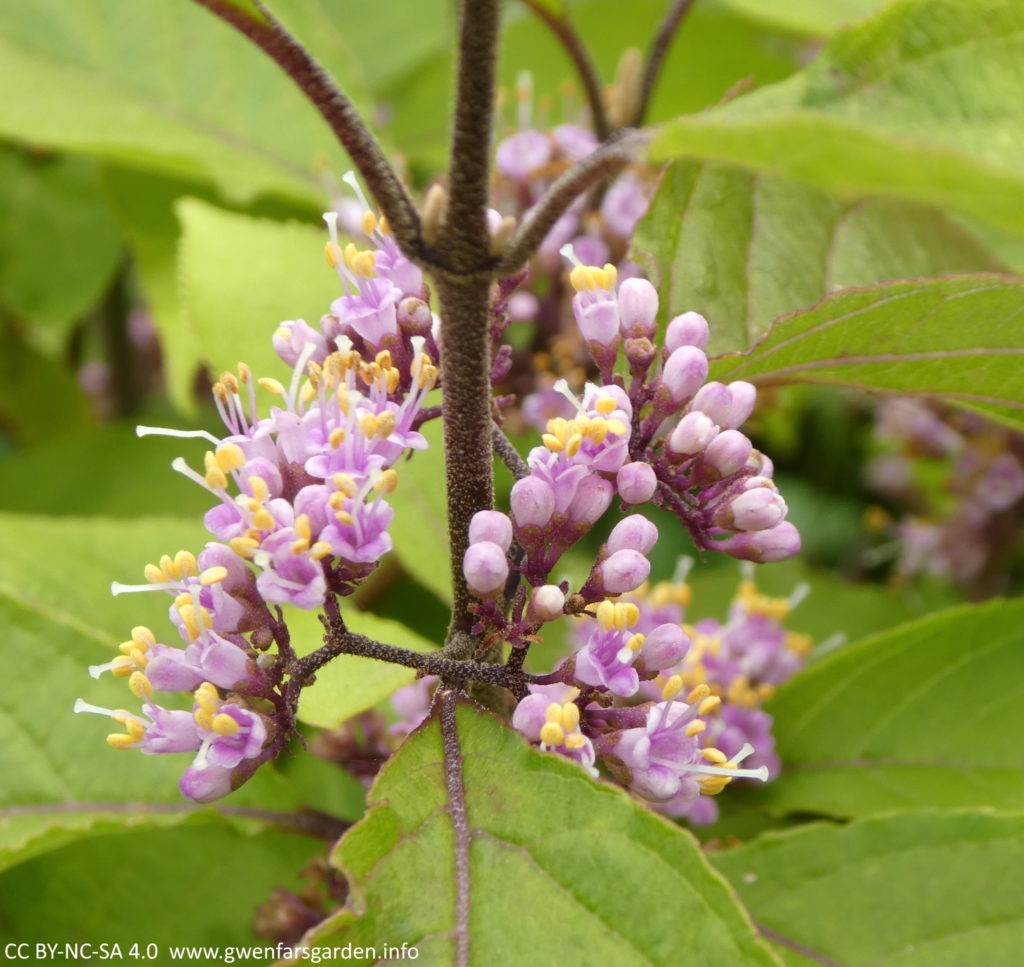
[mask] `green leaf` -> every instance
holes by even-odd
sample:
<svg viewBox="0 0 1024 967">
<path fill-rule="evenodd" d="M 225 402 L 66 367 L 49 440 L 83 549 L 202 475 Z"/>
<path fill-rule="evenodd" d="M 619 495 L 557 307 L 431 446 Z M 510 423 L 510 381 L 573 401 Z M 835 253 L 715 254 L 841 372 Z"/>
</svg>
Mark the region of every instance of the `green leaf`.
<svg viewBox="0 0 1024 967">
<path fill-rule="evenodd" d="M 413 681 L 416 669 L 351 655 L 340 655 L 317 672 L 315 684 L 304 689 L 300 696 L 298 716 L 305 723 L 324 728 L 332 728 L 387 699 L 396 689 Z M 352 609 L 345 609 L 344 617 L 349 631 L 417 652 L 428 652 L 439 646 L 423 638 L 401 623 Z M 291 609 L 287 618 L 294 645 L 300 655 L 307 654 L 323 644 L 323 628 L 315 614 Z"/>
<path fill-rule="evenodd" d="M 5 215 L 0 227 L 0 301 L 9 311 L 29 323 L 63 331 L 100 300 L 119 263 L 123 245 L 117 223 L 100 193 L 97 166 L 83 159 L 69 158 L 32 159 L 11 149 L 0 149 L 0 207 Z"/>
<path fill-rule="evenodd" d="M 872 17 L 838 34 L 809 67 L 783 82 L 735 100 L 715 110 L 678 119 L 666 125 L 651 147 L 655 159 L 680 155 L 737 162 L 763 171 L 790 176 L 841 196 L 896 195 L 973 215 L 1019 234 L 1024 228 L 1024 134 L 1019 111 L 1024 85 L 1019 65 L 1024 55 L 1024 8 L 1014 0 L 897 0 Z"/>
<path fill-rule="evenodd" d="M 710 352 L 745 350 L 766 333 L 775 317 L 812 304 L 837 288 L 872 284 L 881 279 L 898 279 L 980 271 L 1004 271 L 1008 267 L 965 230 L 942 213 L 914 203 L 875 198 L 851 207 L 818 190 L 786 179 L 747 172 L 732 166 L 678 161 L 666 173 L 648 213 L 637 228 L 633 255 L 646 262 L 659 286 L 663 319 L 694 308 L 712 322 Z"/>
<path fill-rule="evenodd" d="M 744 379 L 761 386 L 806 382 L 919 395 L 973 408 L 1011 425 L 1024 423 L 1024 370 L 1019 361 L 1024 352 L 1024 279 L 990 274 L 931 280 L 902 281 L 837 292 L 809 309 L 779 319 L 764 340 L 745 356 L 729 355 L 712 364 L 712 378 L 722 380 Z"/>
<path fill-rule="evenodd" d="M 810 812 L 847 817 L 941 805 L 945 807 L 990 806 L 1017 808 L 1024 797 L 1024 756 L 1019 739 L 1024 726 L 1024 601 L 996 602 L 947 610 L 850 646 L 805 671 L 780 690 L 768 707 L 776 722 L 777 750 L 783 764 L 783 775 L 759 793 L 758 799 L 775 812 Z"/>
<path fill-rule="evenodd" d="M 754 19 L 810 35 L 826 36 L 843 26 L 876 10 L 883 4 L 884 0 L 787 0 L 783 3 L 773 0 L 725 0 L 726 6 Z"/>
<path fill-rule="evenodd" d="M 317 174 L 322 161 L 341 171 L 346 162 L 329 129 L 316 110 L 264 54 L 226 24 L 197 5 L 169 0 L 141 0 L 126 7 L 117 0 L 40 0 L 29 5 L 7 3 L 0 8 L 0 58 L 6 67 L 0 78 L 0 135 L 39 145 L 102 157 L 145 169 L 216 184 L 227 197 L 244 202 L 260 194 L 275 194 L 318 209 L 325 195 Z"/>
<path fill-rule="evenodd" d="M 923 967 L 983 964 L 987 967 L 1011 967 L 1018 963 L 1024 938 L 1024 914 L 1015 890 L 998 887 L 1016 881 L 1024 859 L 1024 818 L 1019 814 L 964 812 L 925 812 L 867 819 L 839 827 L 815 825 L 784 833 L 764 835 L 748 845 L 709 856 L 716 867 L 726 875 L 787 964 L 800 967 L 822 964 L 864 967 L 886 963 Z"/>
<path fill-rule="evenodd" d="M 181 355 L 192 354 L 192 367 L 204 360 L 216 372 L 234 368 L 241 357 L 252 369 L 256 377 L 275 376 L 287 382 L 286 368 L 272 348 L 272 335 L 281 321 L 305 317 L 315 328 L 333 298 L 341 294 L 336 276 L 323 259 L 325 233 L 311 226 L 294 222 L 283 223 L 229 212 L 195 199 L 183 199 L 176 206 L 183 230 L 177 257 L 183 320 Z M 180 373 L 188 368 L 179 363 Z"/>
<path fill-rule="evenodd" d="M 532 749 L 489 715 L 463 705 L 456 711 L 469 839 L 465 855 L 457 847 L 440 728 L 436 716 L 414 733 L 380 775 L 370 795 L 370 812 L 341 840 L 334 857 L 351 881 L 351 903 L 305 939 L 319 946 L 414 943 L 430 963 L 454 963 L 455 931 L 468 929 L 469 963 L 509 965 L 572 962 L 628 964 L 679 964 L 680 951 L 699 951 L 701 966 L 775 963 L 752 935 L 750 926 L 723 883 L 708 869 L 691 835 L 637 804 L 620 790 L 592 781 L 573 763 Z M 467 862 L 468 922 L 458 920 L 454 867 Z M 508 927 L 514 895 L 514 942 Z"/>
<path fill-rule="evenodd" d="M 442 427 L 440 420 L 432 420 L 420 429 L 429 442 L 428 450 L 415 452 L 408 461 L 398 464 L 399 487 L 387 497 L 396 512 L 390 530 L 394 541 L 394 550 L 404 568 L 422 584 L 434 592 L 444 601 L 450 601 L 452 592 L 445 489 L 445 470 Z"/>
<path fill-rule="evenodd" d="M 144 963 L 147 943 L 159 945 L 154 963 L 172 963 L 170 945 L 260 943 L 250 927 L 256 906 L 269 900 L 275 887 L 299 891 L 299 870 L 324 850 L 322 841 L 268 830 L 254 836 L 229 823 L 192 821 L 178 829 L 161 829 L 153 826 L 83 840 L 20 865 L 0 876 L 0 887 L 6 900 L 0 916 L 0 934 L 9 942 L 60 941 L 94 944 L 93 957 L 100 957 L 100 944 L 120 944 L 124 961 L 131 962 L 130 947 L 137 942 Z"/>
</svg>

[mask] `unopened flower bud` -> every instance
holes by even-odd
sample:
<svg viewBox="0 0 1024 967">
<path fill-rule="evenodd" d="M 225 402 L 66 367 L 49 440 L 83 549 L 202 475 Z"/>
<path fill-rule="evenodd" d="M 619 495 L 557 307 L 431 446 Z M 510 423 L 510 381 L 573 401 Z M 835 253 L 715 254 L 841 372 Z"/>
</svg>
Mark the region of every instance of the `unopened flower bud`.
<svg viewBox="0 0 1024 967">
<path fill-rule="evenodd" d="M 592 294 L 577 293 L 573 300 L 574 315 L 581 332 L 588 343 L 594 343 L 601 347 L 609 348 L 618 346 L 620 337 L 619 328 L 619 312 L 617 304 L 613 298 L 607 298 L 594 301 Z"/>
<path fill-rule="evenodd" d="M 551 621 L 562 615 L 565 602 L 565 595 L 557 585 L 544 585 L 534 589 L 531 595 L 527 609 L 527 619 L 531 622 L 542 622 Z"/>
<path fill-rule="evenodd" d="M 599 566 L 601 586 L 604 593 L 613 595 L 635 590 L 646 580 L 650 572 L 650 563 L 644 555 L 636 550 L 625 548 L 615 552 Z"/>
<path fill-rule="evenodd" d="M 758 563 L 768 563 L 784 560 L 798 553 L 801 547 L 801 538 L 795 526 L 787 520 L 770 529 L 744 532 L 714 543 L 714 548 L 738 559 L 752 561 Z"/>
<path fill-rule="evenodd" d="M 623 549 L 633 549 L 644 555 L 648 554 L 657 542 L 658 532 L 656 525 L 642 515 L 634 514 L 623 519 L 614 527 L 607 541 L 607 547 L 610 554 L 614 554 Z"/>
<path fill-rule="evenodd" d="M 621 283 L 618 292 L 619 319 L 622 332 L 626 338 L 637 337 L 653 338 L 656 328 L 656 319 L 658 308 L 658 296 L 654 287 L 648 280 L 639 278 L 630 278 Z"/>
<path fill-rule="evenodd" d="M 727 427 L 735 429 L 739 428 L 750 416 L 753 411 L 756 401 L 757 391 L 754 385 L 745 381 L 733 381 L 727 385 L 733 399 Z"/>
<path fill-rule="evenodd" d="M 533 476 L 527 476 L 517 481 L 513 486 L 510 496 L 510 505 L 516 528 L 531 527 L 544 527 L 551 519 L 555 506 L 555 496 L 551 488 L 545 481 Z"/>
<path fill-rule="evenodd" d="M 703 413 L 695 410 L 684 415 L 667 440 L 670 451 L 678 454 L 689 455 L 700 453 L 712 442 L 719 433 L 719 429 L 710 417 Z"/>
<path fill-rule="evenodd" d="M 701 349 L 691 346 L 681 346 L 670 355 L 664 366 L 661 378 L 661 384 L 667 391 L 673 403 L 678 406 L 685 402 L 700 388 L 708 374 L 708 359 Z"/>
<path fill-rule="evenodd" d="M 678 624 L 664 623 L 647 633 L 636 664 L 639 670 L 646 672 L 656 672 L 670 668 L 679 663 L 687 653 L 691 642 Z"/>
<path fill-rule="evenodd" d="M 608 508 L 614 495 L 614 488 L 610 482 L 599 476 L 592 474 L 580 481 L 569 510 L 572 521 L 590 524 L 596 522 Z"/>
<path fill-rule="evenodd" d="M 511 544 L 513 534 L 512 523 L 508 516 L 498 511 L 480 511 L 475 514 L 470 523 L 469 530 L 469 541 L 471 545 L 484 541 L 489 541 L 498 545 L 507 552 Z"/>
<path fill-rule="evenodd" d="M 681 346 L 694 346 L 701 349 L 706 348 L 709 338 L 709 328 L 707 320 L 701 315 L 691 311 L 677 316 L 670 321 L 666 330 L 664 342 L 666 349 L 671 353 Z"/>
<path fill-rule="evenodd" d="M 708 445 L 703 453 L 704 466 L 714 470 L 722 478 L 729 476 L 744 467 L 752 451 L 752 445 L 749 439 L 739 431 L 730 429 L 719 433 Z"/>
<path fill-rule="evenodd" d="M 713 381 L 705 384 L 696 392 L 690 404 L 691 410 L 703 412 L 719 427 L 723 429 L 731 426 L 730 419 L 733 402 L 732 395 L 728 387 L 721 382 Z"/>
<path fill-rule="evenodd" d="M 463 572 L 470 589 L 478 595 L 486 596 L 504 587 L 509 571 L 508 563 L 505 552 L 499 545 L 489 541 L 482 541 L 470 545 L 465 554 L 463 562 Z"/>
<path fill-rule="evenodd" d="M 399 303 L 397 313 L 398 323 L 403 332 L 409 336 L 426 336 L 431 332 L 433 317 L 429 305 L 422 299 L 412 296 L 408 296 Z"/>
<path fill-rule="evenodd" d="M 749 531 L 770 529 L 783 521 L 787 513 L 787 505 L 775 488 L 760 487 L 744 491 L 727 504 L 720 515 L 716 515 L 716 523 L 731 529 Z"/>
<path fill-rule="evenodd" d="M 629 504 L 641 504 L 651 500 L 657 488 L 657 479 L 654 469 L 647 463 L 640 461 L 635 461 L 624 465 L 618 470 L 616 476 L 616 484 L 619 495 L 623 501 Z"/>
</svg>

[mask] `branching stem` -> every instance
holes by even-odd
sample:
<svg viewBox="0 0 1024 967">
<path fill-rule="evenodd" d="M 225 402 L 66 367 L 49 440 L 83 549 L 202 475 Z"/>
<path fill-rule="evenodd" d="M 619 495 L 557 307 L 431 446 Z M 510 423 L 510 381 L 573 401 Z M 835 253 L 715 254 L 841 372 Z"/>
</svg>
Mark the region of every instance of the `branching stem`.
<svg viewBox="0 0 1024 967">
<path fill-rule="evenodd" d="M 683 20 L 694 4 L 696 0 L 674 0 L 652 40 L 646 59 L 637 114 L 633 121 L 634 126 L 640 126 L 643 122 L 652 98 L 660 70 L 678 30 Z"/>
</svg>

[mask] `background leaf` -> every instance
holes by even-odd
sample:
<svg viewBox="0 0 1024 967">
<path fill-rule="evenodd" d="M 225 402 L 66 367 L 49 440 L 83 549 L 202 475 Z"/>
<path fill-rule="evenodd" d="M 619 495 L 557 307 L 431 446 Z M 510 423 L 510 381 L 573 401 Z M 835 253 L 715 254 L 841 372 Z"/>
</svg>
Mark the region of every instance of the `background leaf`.
<svg viewBox="0 0 1024 967">
<path fill-rule="evenodd" d="M 783 178 L 748 172 L 734 166 L 677 161 L 666 172 L 646 217 L 639 223 L 632 253 L 644 263 L 658 284 L 663 321 L 694 308 L 712 322 L 710 352 L 744 351 L 765 334 L 776 317 L 810 305 L 838 288 L 873 284 L 877 281 L 980 271 L 1007 271 L 1007 266 L 971 234 L 941 212 L 917 204 L 889 199 L 870 199 L 852 207 L 819 190 Z"/>
<path fill-rule="evenodd" d="M 1024 601 L 997 601 L 947 610 L 847 647 L 798 675 L 780 690 L 767 707 L 775 719 L 776 748 L 784 766 L 782 777 L 755 793 L 771 811 L 811 813 L 850 817 L 915 808 L 985 806 L 1018 808 L 1024 794 L 1024 755 L 1018 738 L 1024 730 L 1024 627 Z"/>
<path fill-rule="evenodd" d="M 799 382 L 818 383 L 927 396 L 977 410 L 1011 425 L 1024 424 L 1024 370 L 1019 363 L 1024 350 L 1024 278 L 979 275 L 933 280 L 901 281 L 839 292 L 807 310 L 779 319 L 768 334 L 747 356 L 727 356 L 712 363 L 712 378 L 721 380 L 744 379 L 761 386 Z"/>
<path fill-rule="evenodd" d="M 1013 0 L 899 0 L 837 35 L 811 65 L 787 80 L 735 100 L 711 112 L 678 118 L 666 126 L 651 148 L 655 159 L 681 155 L 738 162 L 771 173 L 787 175 L 842 196 L 890 194 L 957 210 L 1018 233 L 1024 231 L 1024 168 L 1021 164 L 1024 130 L 1018 121 L 1024 82 L 1019 66 L 1024 53 L 1024 9 Z"/>
<path fill-rule="evenodd" d="M 678 964 L 681 950 L 699 949 L 702 966 L 773 963 L 723 884 L 711 873 L 689 835 L 607 785 L 596 784 L 571 762 L 532 749 L 490 716 L 463 705 L 457 715 L 470 828 L 470 963 L 535 964 L 539 954 L 553 962 L 564 957 L 588 962 Z M 453 833 L 449 814 L 439 725 L 435 717 L 413 734 L 380 775 L 370 795 L 371 812 L 340 842 L 334 857 L 352 881 L 352 905 L 329 919 L 306 940 L 319 945 L 415 943 L 430 963 L 452 962 L 455 881 L 431 871 L 452 869 Z M 515 944 L 509 938 L 509 891 L 516 890 Z"/>
<path fill-rule="evenodd" d="M 842 827 L 815 825 L 779 834 L 767 834 L 740 848 L 711 854 L 712 863 L 725 874 L 749 908 L 756 922 L 771 931 L 769 939 L 785 938 L 773 945 L 789 966 L 800 967 L 825 963 L 856 967 L 893 963 L 914 967 L 984 964 L 988 967 L 1009 967 L 1017 963 L 1024 938 L 1024 914 L 1014 891 L 997 886 L 1014 882 L 1024 861 L 1024 815 L 959 811 L 914 813 L 861 820 Z"/>
</svg>

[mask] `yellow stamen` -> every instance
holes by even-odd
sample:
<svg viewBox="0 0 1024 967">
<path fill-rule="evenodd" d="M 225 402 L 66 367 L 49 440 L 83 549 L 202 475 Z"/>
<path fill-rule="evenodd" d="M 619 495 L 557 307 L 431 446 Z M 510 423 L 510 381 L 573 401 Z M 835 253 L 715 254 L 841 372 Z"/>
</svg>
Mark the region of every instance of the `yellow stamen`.
<svg viewBox="0 0 1024 967">
<path fill-rule="evenodd" d="M 258 384 L 263 388 L 275 395 L 285 396 L 285 388 L 278 380 L 271 377 L 263 377 L 258 380 Z"/>
<path fill-rule="evenodd" d="M 213 717 L 211 723 L 213 731 L 220 735 L 225 736 L 231 735 L 239 731 L 240 726 L 236 720 L 226 713 L 219 713 Z"/>
<path fill-rule="evenodd" d="M 153 693 L 153 686 L 143 672 L 139 671 L 135 671 L 131 673 L 129 680 L 129 688 L 134 695 L 143 700 Z"/>
<path fill-rule="evenodd" d="M 662 699 L 667 700 L 675 699 L 681 693 L 683 686 L 682 678 L 678 675 L 673 675 L 667 681 L 662 689 Z"/>
<path fill-rule="evenodd" d="M 540 736 L 541 742 L 548 746 L 559 746 L 563 744 L 565 739 L 565 734 L 561 726 L 554 722 L 548 722 L 542 727 Z"/>
<path fill-rule="evenodd" d="M 362 227 L 364 232 L 367 236 L 371 235 L 377 227 L 377 221 L 376 217 L 372 211 L 366 211 L 362 217 Z"/>
<path fill-rule="evenodd" d="M 613 397 L 607 396 L 597 400 L 595 404 L 595 409 L 604 416 L 611 414 L 617 407 L 617 402 Z"/>
<path fill-rule="evenodd" d="M 222 566 L 213 566 L 204 570 L 200 575 L 200 581 L 201 585 L 206 586 L 216 584 L 224 580 L 228 575 L 228 571 L 226 567 Z"/>
</svg>

